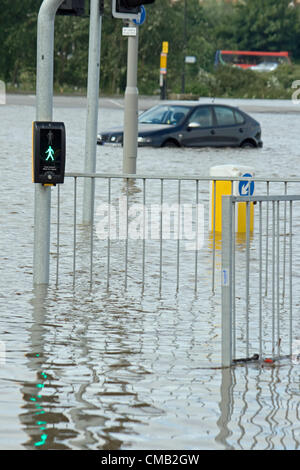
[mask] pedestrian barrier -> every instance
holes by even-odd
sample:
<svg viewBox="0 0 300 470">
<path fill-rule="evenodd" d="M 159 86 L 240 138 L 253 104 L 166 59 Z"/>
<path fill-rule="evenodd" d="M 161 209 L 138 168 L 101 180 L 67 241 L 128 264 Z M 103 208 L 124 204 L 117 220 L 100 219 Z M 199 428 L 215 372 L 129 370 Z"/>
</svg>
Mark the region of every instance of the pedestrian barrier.
<svg viewBox="0 0 300 470">
<path fill-rule="evenodd" d="M 299 239 L 299 227 L 297 206 L 300 196 L 272 196 L 250 196 L 245 198 L 233 196 L 223 196 L 222 218 L 223 222 L 222 248 L 222 364 L 225 368 L 236 362 L 264 360 L 270 363 L 280 358 L 292 356 L 296 343 L 299 342 L 300 323 L 298 303 L 298 288 L 296 281 L 300 264 Z M 247 222 L 245 245 L 242 250 L 236 243 L 235 227 L 235 206 L 242 201 L 246 204 Z M 250 231 L 250 204 L 256 204 L 257 229 L 253 235 Z"/>
<path fill-rule="evenodd" d="M 57 204 L 54 200 L 52 209 L 56 214 L 56 237 L 52 236 L 52 266 L 55 259 L 56 269 L 51 271 L 57 287 L 73 285 L 74 289 L 95 289 L 99 292 L 115 292 L 126 291 L 135 296 L 187 295 L 192 294 L 206 301 L 212 296 L 218 299 L 222 313 L 222 366 L 229 366 L 241 360 L 272 358 L 292 354 L 294 341 L 300 340 L 294 335 L 296 324 L 299 332 L 299 319 L 294 315 L 296 298 L 292 281 L 297 275 L 297 265 L 300 254 L 297 228 L 293 224 L 292 209 L 300 197 L 287 194 L 298 191 L 299 179 L 290 180 L 232 177 L 182 177 L 162 176 L 66 173 L 64 185 L 57 188 Z M 223 223 L 222 232 L 209 228 L 210 188 L 216 195 L 216 181 L 231 181 L 231 188 L 235 187 L 237 182 L 254 182 L 256 196 L 229 195 L 224 197 L 222 219 Z M 87 225 L 83 223 L 81 202 L 84 178 L 90 178 L 95 188 L 92 224 Z M 246 233 L 236 233 L 236 204 L 246 205 Z M 254 224 L 251 223 L 251 206 L 254 212 Z"/>
<path fill-rule="evenodd" d="M 249 181 L 249 178 L 233 177 L 184 177 L 162 176 L 66 173 L 64 186 L 57 186 L 57 201 L 53 202 L 52 212 L 56 212 L 56 235 L 52 236 L 52 265 L 54 256 L 56 266 L 55 281 L 57 285 L 71 275 L 74 287 L 78 279 L 92 287 L 95 279 L 94 274 L 97 266 L 97 281 L 109 289 L 115 276 L 118 288 L 123 287 L 127 290 L 129 277 L 145 292 L 146 273 L 151 273 L 157 281 L 150 284 L 161 292 L 164 284 L 164 265 L 168 264 L 168 275 L 177 293 L 185 278 L 189 275 L 189 288 L 196 292 L 199 286 L 200 278 L 204 279 L 206 291 L 215 292 L 218 286 L 215 273 L 220 272 L 221 262 L 221 233 L 209 228 L 210 185 L 216 195 L 216 181 L 230 181 L 233 189 L 234 182 Z M 267 196 L 276 193 L 285 195 L 290 191 L 297 191 L 300 180 L 294 179 L 283 180 L 276 178 L 266 180 L 262 178 L 252 178 L 256 188 L 256 192 Z M 91 179 L 95 187 L 95 197 L 92 224 L 88 226 L 82 223 L 82 193 L 83 181 L 87 178 Z M 246 234 L 236 234 L 238 245 L 244 246 Z M 135 279 L 129 272 L 130 268 L 137 270 Z M 62 264 L 67 268 L 67 272 L 62 273 Z M 154 255 L 151 260 L 146 260 L 150 254 Z M 256 214 L 254 225 L 257 225 Z M 245 197 L 241 197 L 241 201 L 245 201 Z M 269 236 L 265 243 L 269 244 Z"/>
</svg>

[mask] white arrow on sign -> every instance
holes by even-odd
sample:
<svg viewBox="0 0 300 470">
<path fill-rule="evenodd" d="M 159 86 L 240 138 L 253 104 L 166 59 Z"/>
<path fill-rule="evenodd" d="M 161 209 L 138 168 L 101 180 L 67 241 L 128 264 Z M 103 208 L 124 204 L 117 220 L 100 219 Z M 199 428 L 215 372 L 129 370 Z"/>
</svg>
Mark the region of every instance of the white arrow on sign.
<svg viewBox="0 0 300 470">
<path fill-rule="evenodd" d="M 244 196 L 249 194 L 249 187 L 250 183 L 248 181 L 247 184 L 243 185 L 241 188 L 241 195 Z"/>
</svg>

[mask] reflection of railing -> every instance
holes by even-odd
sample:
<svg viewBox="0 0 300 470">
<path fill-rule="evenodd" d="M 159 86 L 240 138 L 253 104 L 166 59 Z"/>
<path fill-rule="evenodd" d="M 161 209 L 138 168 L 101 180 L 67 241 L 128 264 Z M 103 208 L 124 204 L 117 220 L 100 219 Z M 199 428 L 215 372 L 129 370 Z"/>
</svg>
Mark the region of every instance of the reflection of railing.
<svg viewBox="0 0 300 470">
<path fill-rule="evenodd" d="M 71 283 L 75 286 L 78 281 L 82 287 L 84 281 L 92 286 L 96 281 L 107 289 L 112 288 L 115 279 L 117 288 L 129 288 L 129 282 L 133 282 L 144 292 L 147 286 L 156 287 L 160 293 L 163 289 L 166 278 L 178 292 L 181 286 L 197 292 L 204 280 L 206 291 L 214 293 L 218 287 L 217 276 L 220 266 L 221 233 L 214 230 L 209 232 L 208 227 L 209 185 L 212 185 L 213 202 L 216 198 L 216 185 L 214 181 L 239 181 L 248 178 L 192 177 L 98 174 L 67 173 L 64 185 L 58 188 L 56 244 L 53 249 L 56 260 L 56 285 L 63 279 L 68 282 L 68 277 L 71 273 Z M 91 178 L 96 187 L 92 227 L 83 226 L 80 221 L 82 205 L 77 202 L 81 200 L 81 184 L 85 178 Z M 268 180 L 254 177 L 256 193 L 269 195 L 273 192 L 286 194 L 290 191 L 297 191 L 300 180 L 272 178 Z M 133 218 L 139 218 L 140 229 L 132 233 Z M 240 234 L 236 244 L 241 247 L 245 244 L 245 234 Z M 105 235 L 101 229 L 101 221 L 106 223 L 107 229 Z M 266 251 L 268 251 L 269 237 L 265 238 Z M 67 274 L 63 273 L 63 265 L 67 266 Z M 265 216 L 269 220 L 268 207 Z M 257 210 L 254 222 L 257 226 Z M 116 224 L 122 218 L 123 225 Z M 186 215 L 186 225 L 184 226 L 184 215 Z"/>
<path fill-rule="evenodd" d="M 293 290 L 293 279 L 297 277 L 300 265 L 300 253 L 293 248 L 299 245 L 299 236 L 296 224 L 297 216 L 293 215 L 294 203 L 300 200 L 300 196 L 268 196 L 243 197 L 223 196 L 222 218 L 223 222 L 222 247 L 222 366 L 230 366 L 241 355 L 243 361 L 252 358 L 260 359 L 267 357 L 273 360 L 277 357 L 289 356 L 293 355 L 293 342 L 297 341 L 297 331 L 299 332 L 299 315 L 295 316 L 295 294 Z M 247 224 L 244 247 L 239 250 L 234 232 L 235 205 L 242 201 L 246 204 Z M 250 233 L 250 207 L 252 203 L 256 204 L 257 229 L 255 234 Z"/>
</svg>

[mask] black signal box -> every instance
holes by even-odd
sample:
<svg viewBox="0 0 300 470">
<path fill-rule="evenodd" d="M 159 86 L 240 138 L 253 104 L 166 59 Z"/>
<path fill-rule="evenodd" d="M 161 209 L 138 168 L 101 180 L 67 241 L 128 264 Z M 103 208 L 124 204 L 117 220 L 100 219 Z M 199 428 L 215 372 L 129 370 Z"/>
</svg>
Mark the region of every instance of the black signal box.
<svg viewBox="0 0 300 470">
<path fill-rule="evenodd" d="M 54 185 L 64 182 L 66 151 L 66 136 L 64 123 L 60 122 L 41 122 L 35 121 L 33 124 L 33 141 L 32 164 L 32 168 L 33 182 L 48 185 Z"/>
<path fill-rule="evenodd" d="M 56 14 L 58 15 L 71 16 L 83 16 L 85 13 L 85 0 L 64 0 L 63 2 L 58 9 Z"/>
</svg>

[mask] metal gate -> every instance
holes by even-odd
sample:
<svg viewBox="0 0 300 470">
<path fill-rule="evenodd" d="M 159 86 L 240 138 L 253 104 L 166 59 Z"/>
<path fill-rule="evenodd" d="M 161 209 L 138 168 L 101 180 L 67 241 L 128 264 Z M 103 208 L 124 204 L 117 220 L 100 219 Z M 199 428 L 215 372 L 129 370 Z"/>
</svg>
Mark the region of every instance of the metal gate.
<svg viewBox="0 0 300 470">
<path fill-rule="evenodd" d="M 272 361 L 279 358 L 300 354 L 299 288 L 297 282 L 300 265 L 299 240 L 299 204 L 300 196 L 284 196 L 264 196 L 246 197 L 223 196 L 222 221 L 223 225 L 222 252 L 222 366 L 229 366 L 235 362 L 265 359 Z M 247 221 L 247 228 L 243 245 L 239 244 L 234 231 L 236 212 L 236 206 L 241 203 L 246 205 Z M 255 204 L 256 220 L 256 229 L 250 232 L 250 207 Z"/>
</svg>

